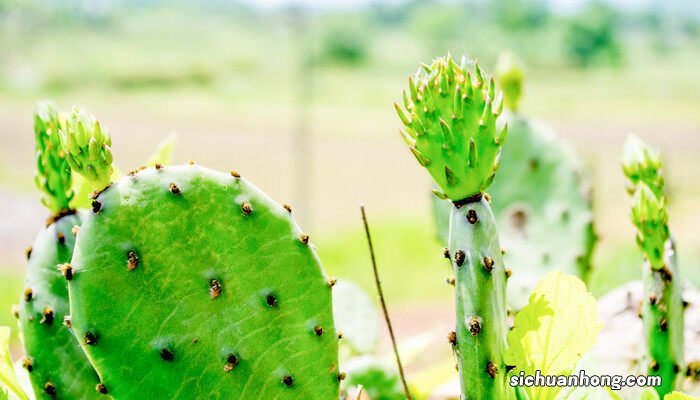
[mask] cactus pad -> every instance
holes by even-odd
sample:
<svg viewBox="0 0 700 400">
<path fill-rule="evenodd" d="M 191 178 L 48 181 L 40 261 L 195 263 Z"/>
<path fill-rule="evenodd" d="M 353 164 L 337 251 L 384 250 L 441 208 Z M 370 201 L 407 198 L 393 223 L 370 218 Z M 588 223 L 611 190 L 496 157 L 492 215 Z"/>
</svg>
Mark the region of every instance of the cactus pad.
<svg viewBox="0 0 700 400">
<path fill-rule="evenodd" d="M 75 238 L 72 229 L 81 222 L 78 214 L 68 214 L 59 218 L 39 233 L 30 252 L 25 279 L 25 284 L 19 308 L 19 327 L 23 334 L 23 342 L 26 354 L 23 365 L 27 371 L 37 399 L 81 399 L 98 397 L 95 387 L 99 384 L 99 378 L 88 361 L 74 336 L 64 324 L 64 317 L 69 315 L 67 282 L 58 268 L 71 260 Z"/>
<path fill-rule="evenodd" d="M 409 78 L 409 91 L 404 93 L 402 107 L 395 103 L 396 110 L 405 127 L 400 132 L 419 163 L 426 168 L 442 191 L 441 196 L 457 201 L 479 194 L 488 188 L 492 182 L 499 164 L 500 148 L 507 135 L 507 126 L 497 130 L 496 121 L 502 110 L 502 98 L 495 99 L 495 83 L 492 77 L 489 81 L 476 63 L 473 78 L 467 68 L 466 57 L 458 66 L 449 55 L 447 58 L 438 58 L 429 66 L 423 65 L 425 75 L 420 72 Z"/>
<path fill-rule="evenodd" d="M 80 229 L 72 262 L 74 272 L 69 287 L 73 329 L 103 381 L 105 391 L 119 399 L 165 398 L 172 399 L 337 399 L 339 395 L 338 342 L 333 322 L 330 284 L 325 277 L 308 236 L 302 233 L 286 208 L 281 207 L 236 173 L 224 174 L 195 165 L 149 168 L 129 175 L 102 191 L 96 198 L 92 213 Z"/>
<path fill-rule="evenodd" d="M 496 182 L 488 191 L 505 254 L 504 259 L 507 266 L 512 266 L 513 274 L 508 283 L 508 302 L 516 310 L 527 304 L 530 293 L 540 278 L 549 271 L 556 270 L 585 279 L 589 271 L 595 236 L 593 232 L 593 216 L 587 182 L 582 175 L 577 156 L 569 146 L 558 138 L 552 130 L 541 122 L 510 113 L 505 115 L 510 125 L 509 145 L 503 149 L 501 174 L 508 177 L 508 181 Z"/>
</svg>

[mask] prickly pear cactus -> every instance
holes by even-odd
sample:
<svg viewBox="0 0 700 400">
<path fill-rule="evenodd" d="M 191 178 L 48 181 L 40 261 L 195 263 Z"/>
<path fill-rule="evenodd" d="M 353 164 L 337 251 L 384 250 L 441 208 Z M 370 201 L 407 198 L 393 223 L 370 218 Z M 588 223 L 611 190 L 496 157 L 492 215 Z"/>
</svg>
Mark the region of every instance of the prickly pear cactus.
<svg viewBox="0 0 700 400">
<path fill-rule="evenodd" d="M 657 375 L 662 377 L 662 386 L 656 388 L 659 395 L 663 396 L 673 391 L 685 366 L 684 355 L 684 305 L 681 296 L 681 282 L 676 260 L 675 247 L 668 228 L 667 200 L 664 194 L 663 180 L 661 176 L 661 162 L 658 153 L 633 135 L 626 142 L 623 159 L 623 170 L 629 181 L 629 190 L 633 193 L 632 198 L 631 219 L 637 230 L 636 241 L 645 258 L 643 270 L 644 296 L 642 306 L 642 313 L 647 349 L 645 360 L 649 375 Z"/>
<path fill-rule="evenodd" d="M 502 116 L 509 126 L 509 145 L 502 149 L 500 174 L 509 177 L 507 181 L 495 181 L 488 190 L 500 237 L 505 250 L 504 260 L 507 266 L 516 267 L 508 283 L 508 303 L 515 311 L 527 304 L 531 292 L 541 277 L 550 271 L 556 270 L 585 279 L 590 271 L 590 262 L 595 241 L 592 222 L 593 218 L 588 182 L 583 175 L 581 165 L 573 149 L 560 139 L 551 128 L 539 121 L 522 115 L 517 110 L 523 85 L 523 73 L 518 60 L 511 54 L 505 53 L 499 60 L 497 67 L 499 83 L 504 91 L 504 99 L 507 109 Z M 439 239 L 446 243 L 446 222 L 450 205 L 435 198 L 433 208 L 438 228 Z"/>
<path fill-rule="evenodd" d="M 478 65 L 474 65 L 474 76 L 469 72 L 466 58 L 458 65 L 449 57 L 435 59 L 431 66 L 423 65 L 424 74 L 418 73 L 409 79 L 409 92 L 404 92 L 403 107 L 394 104 L 405 127 L 401 134 L 419 163 L 428 170 L 440 189 L 436 194 L 452 201 L 448 248 L 455 276 L 456 330 L 450 337 L 458 362 L 463 399 L 498 399 L 506 397 L 504 354 L 506 346 L 506 275 L 494 219 L 488 202 L 482 195 L 493 181 L 500 162 L 500 150 L 508 131 L 507 125 L 498 130 L 496 120 L 501 113 L 502 101 L 495 98 L 495 81 L 488 79 Z"/>
<path fill-rule="evenodd" d="M 71 260 L 75 238 L 73 229 L 81 223 L 80 215 L 67 207 L 72 197 L 71 186 L 71 171 L 60 146 L 58 135 L 59 117 L 54 107 L 48 103 L 41 103 L 35 118 L 35 130 L 37 142 L 37 169 L 36 182 L 43 195 L 42 201 L 53 214 L 46 227 L 41 230 L 32 247 L 27 250 L 28 261 L 23 292 L 16 313 L 26 355 L 23 364 L 28 373 L 36 398 L 41 399 L 81 399 L 98 397 L 95 387 L 99 384 L 99 380 L 75 338 L 63 323 L 65 316 L 69 315 L 67 286 L 60 269 Z"/>
<path fill-rule="evenodd" d="M 84 222 L 77 237 L 69 286 L 73 330 L 103 381 L 103 391 L 118 400 L 153 398 L 182 399 L 338 399 L 339 395 L 338 341 L 333 322 L 330 283 L 324 275 L 313 247 L 291 217 L 291 208 L 278 205 L 237 173 L 225 174 L 194 165 L 157 167 L 132 172 L 130 175 L 96 193 L 91 214 Z M 102 154 L 89 163 L 80 158 L 92 157 L 91 152 L 75 152 L 75 164 L 108 167 L 109 161 Z M 92 137 L 96 123 L 82 124 Z M 76 135 L 76 130 L 68 130 L 65 136 Z"/>
</svg>

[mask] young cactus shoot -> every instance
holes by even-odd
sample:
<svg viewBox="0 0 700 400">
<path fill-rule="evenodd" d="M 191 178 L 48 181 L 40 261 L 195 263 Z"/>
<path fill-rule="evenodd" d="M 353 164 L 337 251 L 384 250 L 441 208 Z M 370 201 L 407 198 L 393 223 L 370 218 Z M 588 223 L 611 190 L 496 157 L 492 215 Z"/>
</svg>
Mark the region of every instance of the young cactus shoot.
<svg viewBox="0 0 700 400">
<path fill-rule="evenodd" d="M 34 118 L 34 126 L 36 145 L 36 155 L 37 169 L 35 177 L 35 184 L 42 193 L 42 202 L 53 214 L 59 214 L 69 209 L 69 204 L 73 197 L 71 171 L 66 154 L 62 149 L 59 135 L 59 131 L 65 123 L 60 117 L 54 105 L 48 101 L 39 103 Z"/>
<path fill-rule="evenodd" d="M 108 132 L 95 117 L 79 107 L 74 107 L 70 117 L 60 132 L 61 145 L 67 154 L 67 161 L 72 169 L 92 182 L 95 191 L 100 191 L 107 187 L 111 184 L 111 178 L 113 169 L 112 165 L 111 138 Z"/>
<path fill-rule="evenodd" d="M 429 66 L 423 64 L 424 75 L 420 70 L 413 76 L 409 77 L 409 90 L 403 94 L 403 107 L 395 103 L 396 110 L 405 127 L 399 131 L 420 164 L 427 169 L 443 193 L 437 194 L 457 202 L 484 192 L 492 182 L 499 164 L 500 148 L 507 134 L 507 125 L 498 130 L 496 121 L 502 110 L 502 95 L 496 99 L 494 78 L 487 78 L 477 63 L 474 64 L 474 77 L 468 69 L 466 56 L 458 66 L 449 54 L 446 58 L 438 58 Z"/>
<path fill-rule="evenodd" d="M 404 93 L 404 107 L 394 104 L 405 127 L 400 133 L 421 165 L 427 169 L 443 192 L 436 195 L 452 200 L 448 250 L 455 276 L 456 330 L 448 335 L 457 358 L 463 399 L 505 399 L 505 383 L 506 369 L 503 359 L 506 346 L 506 306 L 505 301 L 506 275 L 494 219 L 489 203 L 482 194 L 492 183 L 499 165 L 500 151 L 507 132 L 506 126 L 499 130 L 496 121 L 502 109 L 501 95 L 495 103 L 495 84 L 493 78 L 488 79 L 478 65 L 474 64 L 474 78 L 468 70 L 466 57 L 459 66 L 449 57 L 436 59 L 430 66 L 424 65 L 425 74 L 418 73 L 409 79 L 409 91 Z"/>
<path fill-rule="evenodd" d="M 684 308 L 681 292 L 679 273 L 676 263 L 675 248 L 668 226 L 667 202 L 664 192 L 664 183 L 661 173 L 661 160 L 659 154 L 638 138 L 631 135 L 626 142 L 623 158 L 623 170 L 629 181 L 628 189 L 632 195 L 631 219 L 637 230 L 636 241 L 646 260 L 643 271 L 644 293 L 642 312 L 647 348 L 646 358 L 648 369 L 647 374 L 662 376 L 662 386 L 655 388 L 661 397 L 674 391 L 680 373 L 684 368 Z"/>
</svg>

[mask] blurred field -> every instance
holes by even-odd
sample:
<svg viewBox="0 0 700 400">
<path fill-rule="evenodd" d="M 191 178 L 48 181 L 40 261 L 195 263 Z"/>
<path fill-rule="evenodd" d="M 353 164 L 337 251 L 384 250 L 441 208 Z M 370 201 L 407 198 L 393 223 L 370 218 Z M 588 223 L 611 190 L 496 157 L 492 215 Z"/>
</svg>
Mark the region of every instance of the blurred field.
<svg viewBox="0 0 700 400">
<path fill-rule="evenodd" d="M 392 102 L 399 98 L 407 75 L 437 54 L 477 55 L 488 71 L 493 68 L 496 56 L 504 48 L 516 49 L 529 66 L 523 112 L 545 119 L 578 149 L 593 180 L 597 230 L 601 237 L 591 289 L 598 295 L 639 275 L 639 259 L 627 215 L 628 201 L 618 161 L 625 135 L 633 131 L 663 149 L 671 197 L 671 219 L 683 266 L 696 285 L 700 285 L 700 217 L 696 207 L 700 194 L 700 82 L 696 71 L 700 61 L 700 42 L 696 39 L 671 40 L 666 48 L 658 49 L 651 33 L 633 25 L 617 33 L 623 56 L 620 63 L 599 62 L 587 67 L 573 65 L 562 52 L 565 25 L 574 17 L 562 16 L 527 31 L 509 30 L 462 3 L 427 2 L 417 11 L 384 14 L 374 9 L 309 14 L 304 23 L 285 9 L 262 13 L 246 7 L 199 9 L 189 3 L 151 6 L 112 9 L 95 15 L 71 8 L 49 11 L 33 8 L 0 11 L 0 247 L 0 325 L 10 324 L 7 311 L 19 292 L 25 246 L 31 242 L 45 216 L 32 185 L 33 165 L 32 113 L 36 100 L 52 97 L 63 109 L 79 103 L 101 118 L 112 130 L 115 158 L 123 170 L 140 166 L 159 140 L 173 130 L 180 133 L 175 156 L 180 163 L 190 159 L 219 170 L 237 169 L 278 201 L 291 201 L 302 225 L 309 231 L 330 274 L 355 280 L 371 290 L 370 268 L 357 204 L 367 205 L 389 301 L 400 309 L 400 318 L 411 318 L 411 309 L 449 307 L 450 289 L 444 282 L 447 274 L 433 230 L 429 206 L 429 182 L 399 138 Z M 307 167 L 308 193 L 300 199 L 294 167 L 295 131 L 302 114 L 312 142 Z M 299 72 L 301 63 L 313 66 L 304 75 Z M 347 38 L 347 43 L 329 44 L 330 39 Z M 403 18 L 397 22 L 379 18 L 386 15 Z M 310 98 L 309 109 L 304 111 L 303 96 Z"/>
</svg>

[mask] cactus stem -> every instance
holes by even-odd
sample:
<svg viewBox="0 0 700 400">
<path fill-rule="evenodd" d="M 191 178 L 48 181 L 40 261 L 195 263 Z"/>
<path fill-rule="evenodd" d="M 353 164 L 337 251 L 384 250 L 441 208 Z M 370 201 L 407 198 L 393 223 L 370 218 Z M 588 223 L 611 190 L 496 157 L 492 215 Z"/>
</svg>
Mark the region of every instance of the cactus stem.
<svg viewBox="0 0 700 400">
<path fill-rule="evenodd" d="M 89 331 L 85 333 L 84 339 L 84 343 L 91 346 L 97 344 L 98 336 L 94 333 Z"/>
<path fill-rule="evenodd" d="M 175 195 L 180 195 L 181 193 L 181 191 L 179 187 L 174 183 L 170 183 L 169 188 L 170 192 Z"/>
<path fill-rule="evenodd" d="M 98 383 L 95 388 L 96 391 L 101 394 L 107 394 L 108 392 L 107 388 L 106 387 L 103 383 Z"/>
<path fill-rule="evenodd" d="M 25 288 L 23 293 L 25 302 L 28 302 L 32 300 L 33 296 L 33 290 L 30 288 Z"/>
<path fill-rule="evenodd" d="M 215 279 L 210 280 L 210 285 L 209 290 L 211 299 L 216 299 L 220 295 L 222 290 L 222 286 L 220 282 Z"/>
<path fill-rule="evenodd" d="M 167 348 L 162 348 L 159 353 L 160 356 L 162 360 L 169 362 L 173 361 L 175 356 L 174 357 L 174 353 L 169 349 Z"/>
<path fill-rule="evenodd" d="M 459 250 L 455 252 L 454 258 L 455 264 L 458 266 L 456 267 L 461 267 L 463 264 L 465 260 L 465 255 L 464 251 L 460 250 Z"/>
</svg>

